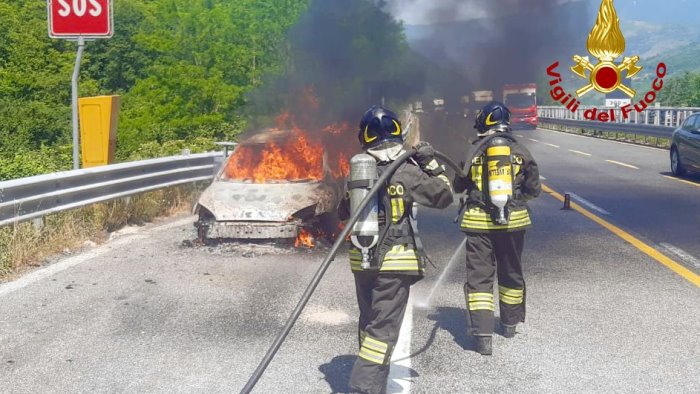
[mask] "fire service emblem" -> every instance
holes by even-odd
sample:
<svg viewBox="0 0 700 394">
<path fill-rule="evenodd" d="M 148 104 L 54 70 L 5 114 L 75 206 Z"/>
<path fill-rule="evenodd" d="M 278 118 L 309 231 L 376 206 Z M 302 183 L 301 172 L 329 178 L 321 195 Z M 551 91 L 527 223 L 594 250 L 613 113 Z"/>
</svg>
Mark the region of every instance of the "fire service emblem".
<svg viewBox="0 0 700 394">
<path fill-rule="evenodd" d="M 588 79 L 590 83 L 576 91 L 578 98 L 594 89 L 601 93 L 610 93 L 618 89 L 632 98 L 637 94 L 634 90 L 623 84 L 623 71 L 627 72 L 626 77 L 630 78 L 638 74 L 643 68 L 636 65 L 640 60 L 639 56 L 625 57 L 620 65 L 614 62 L 625 50 L 626 45 L 624 37 L 620 28 L 620 22 L 612 0 L 603 0 L 595 25 L 589 35 L 587 42 L 587 48 L 590 54 L 599 60 L 597 64 L 592 64 L 588 56 L 584 57 L 576 55 L 572 58 L 576 65 L 570 68 L 575 74 L 584 79 Z M 586 76 L 586 71 L 590 72 Z"/>
<path fill-rule="evenodd" d="M 612 0 L 603 0 L 594 26 L 588 37 L 587 46 L 588 52 L 598 60 L 594 65 L 588 56 L 573 55 L 574 64 L 570 69 L 577 76 L 588 81 L 586 85 L 576 90 L 575 94 L 567 93 L 562 85 L 563 77 L 557 70 L 560 64 L 557 60 L 547 68 L 547 74 L 550 79 L 550 95 L 553 100 L 560 103 L 573 113 L 577 114 L 581 103 L 580 98 L 593 90 L 606 94 L 619 90 L 623 92 L 633 100 L 637 94 L 635 90 L 624 84 L 625 79 L 633 77 L 641 72 L 643 68 L 637 64 L 640 60 L 639 56 L 625 56 L 619 64 L 615 61 L 623 54 L 626 48 L 626 42 L 620 27 L 620 22 Z M 603 122 L 614 122 L 629 119 L 632 112 L 642 113 L 655 102 L 664 84 L 664 79 L 667 74 L 667 65 L 661 61 L 656 68 L 654 81 L 650 90 L 640 97 L 637 102 L 621 106 L 617 115 L 615 110 L 608 108 L 600 110 L 594 107 L 584 110 L 583 117 L 588 120 L 595 120 Z"/>
</svg>

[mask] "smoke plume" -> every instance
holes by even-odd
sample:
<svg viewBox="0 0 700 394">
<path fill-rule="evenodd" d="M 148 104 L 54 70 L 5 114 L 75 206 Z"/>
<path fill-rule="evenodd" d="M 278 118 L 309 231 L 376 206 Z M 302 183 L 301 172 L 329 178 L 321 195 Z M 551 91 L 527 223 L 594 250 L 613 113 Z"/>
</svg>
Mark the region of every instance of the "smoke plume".
<svg viewBox="0 0 700 394">
<path fill-rule="evenodd" d="M 332 123 L 345 122 L 352 123 L 354 129 L 363 113 L 370 106 L 384 102 L 388 105 L 403 104 L 424 91 L 425 79 L 424 70 L 417 56 L 411 50 L 405 38 L 402 25 L 375 0 L 311 0 L 308 8 L 288 34 L 286 49 L 289 55 L 284 74 L 275 77 L 253 95 L 251 107 L 266 110 L 280 107 L 290 109 L 296 118 L 306 117 L 303 127 L 314 128 Z M 308 93 L 312 93 L 316 99 L 315 109 L 309 106 Z"/>
<path fill-rule="evenodd" d="M 592 24 L 585 1 L 539 0 L 445 0 L 430 2 L 422 0 L 390 0 L 385 3 L 386 10 L 398 15 L 409 15 L 423 9 L 422 18 L 426 25 L 407 27 L 412 46 L 436 66 L 454 71 L 448 79 L 460 78 L 461 81 L 430 81 L 442 88 L 465 94 L 472 90 L 490 89 L 498 92 L 504 84 L 535 82 L 542 79 L 545 67 L 555 60 L 568 61 L 571 55 L 582 48 Z"/>
</svg>

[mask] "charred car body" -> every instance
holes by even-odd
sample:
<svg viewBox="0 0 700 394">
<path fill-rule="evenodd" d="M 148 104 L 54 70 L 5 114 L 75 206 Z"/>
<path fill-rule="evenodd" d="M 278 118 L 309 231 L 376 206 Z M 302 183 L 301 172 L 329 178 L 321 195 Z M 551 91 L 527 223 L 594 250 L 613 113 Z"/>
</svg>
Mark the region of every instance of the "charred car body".
<svg viewBox="0 0 700 394">
<path fill-rule="evenodd" d="M 311 143 L 306 135 L 297 131 L 273 130 L 260 133 L 241 142 L 233 151 L 215 177 L 213 182 L 204 192 L 194 208 L 200 219 L 195 223 L 200 240 L 225 239 L 263 240 L 278 239 L 296 239 L 304 228 L 320 229 L 327 234 L 337 228 L 336 208 L 342 193 L 341 179 L 345 175 L 329 165 L 328 155 L 320 144 Z"/>
</svg>

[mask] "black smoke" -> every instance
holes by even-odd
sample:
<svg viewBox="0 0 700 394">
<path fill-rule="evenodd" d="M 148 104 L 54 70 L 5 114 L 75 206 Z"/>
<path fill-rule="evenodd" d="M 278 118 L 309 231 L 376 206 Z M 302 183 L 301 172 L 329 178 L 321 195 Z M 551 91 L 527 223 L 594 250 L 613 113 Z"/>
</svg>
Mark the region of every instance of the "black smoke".
<svg viewBox="0 0 700 394">
<path fill-rule="evenodd" d="M 419 57 L 410 48 L 404 34 L 403 25 L 398 21 L 383 7 L 384 3 L 373 0 L 311 0 L 308 8 L 294 27 L 289 31 L 284 50 L 290 54 L 283 73 L 269 78 L 266 84 L 252 95 L 249 107 L 258 113 L 273 112 L 283 109 L 291 109 L 297 119 L 304 118 L 304 127 L 311 129 L 332 123 L 345 122 L 352 123 L 354 129 L 365 110 L 375 104 L 385 103 L 396 108 L 425 91 L 426 74 Z M 307 93 L 312 93 L 318 100 L 317 108 L 310 107 Z"/>
<path fill-rule="evenodd" d="M 446 90 L 458 95 L 467 93 L 472 90 L 493 89 L 497 94 L 504 84 L 538 82 L 542 80 L 547 66 L 557 59 L 565 65 L 574 53 L 582 51 L 593 21 L 586 1 L 536 0 L 442 0 L 434 2 L 423 14 L 429 24 L 422 26 L 408 26 L 407 30 L 414 39 L 410 45 L 438 69 L 446 69 L 450 72 L 433 73 L 431 79 L 437 90 Z M 386 2 L 385 8 L 393 12 L 406 11 L 406 7 L 417 7 L 418 0 L 391 0 Z M 440 78 L 440 74 L 447 74 L 449 78 Z M 454 19 L 467 19 L 462 22 Z"/>
</svg>

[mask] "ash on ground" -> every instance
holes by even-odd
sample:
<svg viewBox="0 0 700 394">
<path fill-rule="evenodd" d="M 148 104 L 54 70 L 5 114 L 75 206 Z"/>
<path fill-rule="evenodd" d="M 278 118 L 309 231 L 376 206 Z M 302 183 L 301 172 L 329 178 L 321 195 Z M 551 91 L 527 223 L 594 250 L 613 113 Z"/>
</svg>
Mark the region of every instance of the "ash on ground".
<svg viewBox="0 0 700 394">
<path fill-rule="evenodd" d="M 270 255 L 287 255 L 305 253 L 310 254 L 320 250 L 323 251 L 329 249 L 326 242 L 317 241 L 314 248 L 302 247 L 295 247 L 293 240 L 289 241 L 282 240 L 253 242 L 247 241 L 233 241 L 235 240 L 202 243 L 198 240 L 183 240 L 180 246 L 182 248 L 194 248 L 199 249 L 211 254 L 218 255 L 226 254 L 227 255 L 240 256 L 246 258 L 253 258 Z"/>
</svg>

